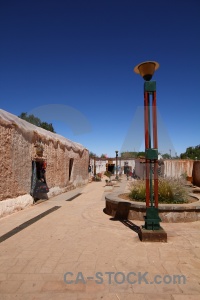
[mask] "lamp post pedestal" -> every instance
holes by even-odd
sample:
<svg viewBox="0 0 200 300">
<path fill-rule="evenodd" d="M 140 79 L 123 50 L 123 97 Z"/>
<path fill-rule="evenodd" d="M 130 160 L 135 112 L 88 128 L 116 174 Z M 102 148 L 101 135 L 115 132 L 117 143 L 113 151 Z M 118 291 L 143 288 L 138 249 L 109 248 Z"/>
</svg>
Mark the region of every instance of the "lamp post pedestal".
<svg viewBox="0 0 200 300">
<path fill-rule="evenodd" d="M 167 242 L 167 234 L 165 230 L 161 227 L 157 230 L 149 230 L 144 228 L 140 228 L 138 234 L 139 237 L 142 242 Z"/>
</svg>

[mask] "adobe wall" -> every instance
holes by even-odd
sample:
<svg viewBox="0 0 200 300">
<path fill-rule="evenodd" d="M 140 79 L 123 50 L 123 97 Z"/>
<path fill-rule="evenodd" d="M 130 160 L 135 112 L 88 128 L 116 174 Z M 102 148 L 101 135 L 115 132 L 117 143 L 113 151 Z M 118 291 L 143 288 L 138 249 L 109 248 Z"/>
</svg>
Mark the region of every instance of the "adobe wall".
<svg viewBox="0 0 200 300">
<path fill-rule="evenodd" d="M 194 161 L 192 176 L 193 178 L 193 184 L 199 187 L 200 187 L 200 161 Z"/>
<path fill-rule="evenodd" d="M 171 177 L 178 178 L 182 176 L 182 175 L 186 175 L 190 177 L 192 176 L 193 165 L 194 161 L 192 160 L 175 160 L 170 159 L 168 160 L 164 160 L 164 176 L 167 177 Z"/>
<path fill-rule="evenodd" d="M 87 149 L 84 149 L 79 152 L 72 149 L 68 149 L 64 146 L 58 142 L 59 143 L 55 143 L 51 141 L 45 143 L 44 156 L 48 157 L 47 158 L 47 164 L 46 177 L 49 188 L 57 187 L 57 186 L 61 188 L 66 187 L 69 183 L 73 183 L 74 186 L 79 186 L 87 183 L 88 179 L 88 167 L 89 155 Z M 69 179 L 69 162 L 71 158 L 74 159 L 73 164 L 72 172 L 70 182 Z"/>
<path fill-rule="evenodd" d="M 88 181 L 88 169 L 89 153 L 87 149 L 81 145 L 73 142 L 59 135 L 52 133 L 28 123 L 7 112 L 0 110 L 0 137 L 1 141 L 0 146 L 0 159 L 1 163 L 0 174 L 0 203 L 1 207 L 5 206 L 5 201 L 10 203 L 10 206 L 15 206 L 14 202 L 26 202 L 26 198 L 28 203 L 33 203 L 33 199 L 30 195 L 32 168 L 32 161 L 36 154 L 35 143 L 39 141 L 43 143 L 44 149 L 43 157 L 47 160 L 46 178 L 48 186 L 50 190 L 49 195 L 51 195 L 53 190 L 55 195 L 68 189 L 69 186 L 80 186 L 86 184 Z M 69 179 L 69 165 L 70 158 L 74 159 L 70 182 Z M 27 197 L 23 197 L 23 201 L 21 200 L 23 195 L 27 195 Z M 2 212 L 0 207 L 0 216 Z"/>
</svg>

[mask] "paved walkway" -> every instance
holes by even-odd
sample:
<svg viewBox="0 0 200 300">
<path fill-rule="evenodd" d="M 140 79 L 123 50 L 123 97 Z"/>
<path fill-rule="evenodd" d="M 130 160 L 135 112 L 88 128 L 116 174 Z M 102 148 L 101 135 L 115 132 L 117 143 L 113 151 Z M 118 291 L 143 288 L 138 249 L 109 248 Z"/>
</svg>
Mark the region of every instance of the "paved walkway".
<svg viewBox="0 0 200 300">
<path fill-rule="evenodd" d="M 102 300 L 155 300 L 159 299 L 182 300 L 197 300 L 200 296 L 200 221 L 191 223 L 162 224 L 168 235 L 168 243 L 143 243 L 138 239 L 137 228 L 144 223 L 137 221 L 127 224 L 113 220 L 103 212 L 105 205 L 105 194 L 104 189 L 105 181 L 90 183 L 82 189 L 78 189 L 55 197 L 47 201 L 0 219 L 0 236 L 2 240 L 0 244 L 0 300 L 14 299 L 33 300 L 39 299 Z M 35 217 L 56 206 L 57 209 L 38 220 Z M 128 182 L 124 179 L 116 189 L 123 192 Z M 77 197 L 71 200 L 77 193 L 82 193 Z M 32 219 L 32 224 L 24 223 Z M 174 275 L 183 276 L 174 278 Z M 5 234 L 10 232 L 10 236 Z"/>
</svg>

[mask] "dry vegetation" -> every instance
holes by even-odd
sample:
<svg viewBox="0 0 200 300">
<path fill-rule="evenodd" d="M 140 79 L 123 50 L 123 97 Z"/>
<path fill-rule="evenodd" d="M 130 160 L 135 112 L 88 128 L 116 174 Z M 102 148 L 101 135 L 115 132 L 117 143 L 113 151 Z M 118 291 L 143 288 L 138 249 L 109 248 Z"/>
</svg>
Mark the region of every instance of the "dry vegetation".
<svg viewBox="0 0 200 300">
<path fill-rule="evenodd" d="M 169 203 L 178 204 L 187 203 L 195 201 L 195 199 L 189 196 L 189 192 L 192 192 L 186 186 L 186 182 L 182 179 L 178 179 L 170 178 L 172 179 L 164 178 L 159 178 L 158 191 L 159 203 Z M 137 180 L 130 183 L 130 193 L 128 193 L 120 195 L 120 197 L 126 200 L 145 202 L 146 198 L 146 191 L 145 180 Z"/>
</svg>

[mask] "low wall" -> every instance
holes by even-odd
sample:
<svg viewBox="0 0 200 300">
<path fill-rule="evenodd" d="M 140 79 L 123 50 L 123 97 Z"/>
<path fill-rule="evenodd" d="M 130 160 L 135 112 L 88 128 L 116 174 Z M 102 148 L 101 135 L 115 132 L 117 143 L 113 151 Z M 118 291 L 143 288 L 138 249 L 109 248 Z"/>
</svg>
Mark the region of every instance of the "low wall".
<svg viewBox="0 0 200 300">
<path fill-rule="evenodd" d="M 104 210 L 105 213 L 117 219 L 121 219 L 138 220 L 144 221 L 144 217 L 146 214 L 146 204 L 142 202 L 138 202 L 128 201 L 122 199 L 118 197 L 118 193 L 111 193 L 105 196 L 106 206 Z M 161 218 L 162 222 L 167 223 L 191 222 L 195 221 L 200 220 L 200 197 L 195 196 L 197 201 L 192 203 L 186 204 L 160 204 L 158 209 L 160 218 Z"/>
<path fill-rule="evenodd" d="M 12 198 L 8 200 L 10 201 L 6 200 L 0 201 L 0 218 L 4 216 L 8 215 L 14 212 L 19 211 L 23 209 L 32 205 L 33 203 L 33 199 L 31 195 L 25 194 L 27 195 L 20 196 L 16 198 Z"/>
</svg>

